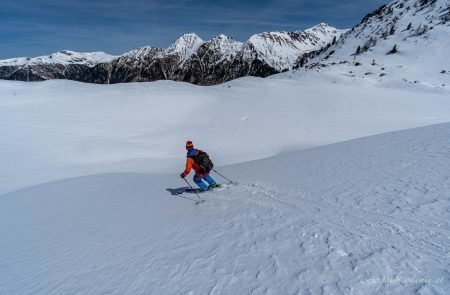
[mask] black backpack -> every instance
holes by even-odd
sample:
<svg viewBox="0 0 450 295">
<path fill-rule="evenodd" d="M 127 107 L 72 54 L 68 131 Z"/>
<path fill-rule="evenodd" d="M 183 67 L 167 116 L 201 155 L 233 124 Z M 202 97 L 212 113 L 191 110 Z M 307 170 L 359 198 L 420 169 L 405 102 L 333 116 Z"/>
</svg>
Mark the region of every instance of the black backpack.
<svg viewBox="0 0 450 295">
<path fill-rule="evenodd" d="M 198 150 L 198 153 L 192 157 L 193 159 L 204 171 L 206 173 L 212 170 L 214 166 L 207 153 L 204 152 L 200 150 Z"/>
</svg>

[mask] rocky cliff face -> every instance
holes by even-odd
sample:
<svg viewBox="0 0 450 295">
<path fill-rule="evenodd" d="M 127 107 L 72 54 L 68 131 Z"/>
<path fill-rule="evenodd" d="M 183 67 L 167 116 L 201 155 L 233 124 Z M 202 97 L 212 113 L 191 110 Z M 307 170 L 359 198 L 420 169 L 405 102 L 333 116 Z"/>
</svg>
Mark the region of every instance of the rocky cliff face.
<svg viewBox="0 0 450 295">
<path fill-rule="evenodd" d="M 19 58 L 0 61 L 0 79 L 31 81 L 38 81 L 52 79 L 67 79 L 85 82 L 98 83 L 111 83 L 168 80 L 182 81 L 204 85 L 211 85 L 220 83 L 244 76 L 254 76 L 265 77 L 273 74 L 292 69 L 301 54 L 319 49 L 331 42 L 334 38 L 338 38 L 346 31 L 337 29 L 325 24 L 320 24 L 308 30 L 295 32 L 270 32 L 254 35 L 244 43 L 236 41 L 224 35 L 220 35 L 208 41 L 204 41 L 194 33 L 186 34 L 177 39 L 175 43 L 165 50 L 148 46 L 136 49 L 119 56 L 112 56 L 101 52 L 87 53 L 80 53 L 69 51 L 63 51 L 45 57 L 29 58 Z"/>
</svg>

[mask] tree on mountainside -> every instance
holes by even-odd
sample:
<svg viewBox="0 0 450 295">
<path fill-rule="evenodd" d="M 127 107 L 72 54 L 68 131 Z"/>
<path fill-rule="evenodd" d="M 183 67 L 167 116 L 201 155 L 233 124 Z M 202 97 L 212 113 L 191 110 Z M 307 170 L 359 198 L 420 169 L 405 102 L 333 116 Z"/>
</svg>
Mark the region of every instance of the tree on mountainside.
<svg viewBox="0 0 450 295">
<path fill-rule="evenodd" d="M 388 52 L 387 51 L 386 55 L 394 54 L 398 52 L 397 48 L 397 44 L 395 44 L 392 49 Z"/>
</svg>

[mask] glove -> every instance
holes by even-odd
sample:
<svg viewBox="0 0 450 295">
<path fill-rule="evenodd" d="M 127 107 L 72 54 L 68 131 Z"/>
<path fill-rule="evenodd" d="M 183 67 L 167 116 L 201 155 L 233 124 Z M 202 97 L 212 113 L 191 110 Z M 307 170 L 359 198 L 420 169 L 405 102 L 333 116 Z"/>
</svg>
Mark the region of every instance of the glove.
<svg viewBox="0 0 450 295">
<path fill-rule="evenodd" d="M 181 173 L 180 176 L 181 178 L 185 178 L 185 177 L 184 173 Z"/>
</svg>

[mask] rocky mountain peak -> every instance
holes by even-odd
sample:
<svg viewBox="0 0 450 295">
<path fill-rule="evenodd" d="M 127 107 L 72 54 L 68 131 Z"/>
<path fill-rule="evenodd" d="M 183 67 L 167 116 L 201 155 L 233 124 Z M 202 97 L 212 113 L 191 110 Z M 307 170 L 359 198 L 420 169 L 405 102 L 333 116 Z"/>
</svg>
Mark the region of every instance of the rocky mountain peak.
<svg viewBox="0 0 450 295">
<path fill-rule="evenodd" d="M 187 33 L 189 34 L 184 34 L 177 39 L 166 51 L 167 54 L 175 54 L 179 55 L 180 59 L 184 61 L 197 51 L 197 50 L 204 42 L 197 34 L 193 33 Z"/>
</svg>

